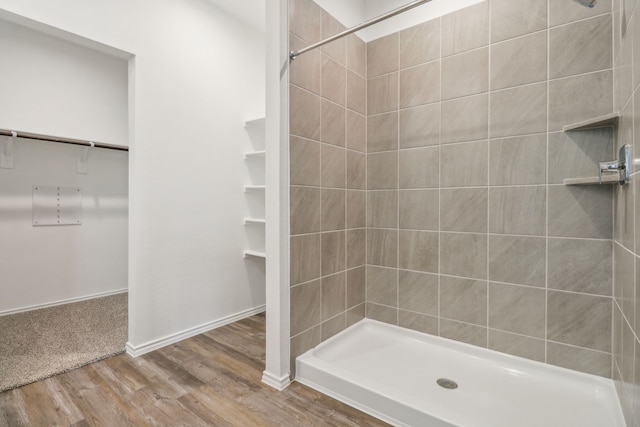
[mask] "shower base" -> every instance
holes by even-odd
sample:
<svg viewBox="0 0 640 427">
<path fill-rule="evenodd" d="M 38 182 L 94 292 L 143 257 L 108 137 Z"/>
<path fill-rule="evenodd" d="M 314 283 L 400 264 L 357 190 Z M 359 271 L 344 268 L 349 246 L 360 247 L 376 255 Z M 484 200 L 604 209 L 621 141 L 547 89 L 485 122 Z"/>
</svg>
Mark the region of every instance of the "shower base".
<svg viewBox="0 0 640 427">
<path fill-rule="evenodd" d="M 542 426 L 585 427 L 624 427 L 625 423 L 612 381 L 607 379 L 545 364 L 394 326 L 368 319 L 364 319 L 296 359 L 296 380 L 387 422 L 399 426 L 441 427 L 538 427 Z"/>
</svg>

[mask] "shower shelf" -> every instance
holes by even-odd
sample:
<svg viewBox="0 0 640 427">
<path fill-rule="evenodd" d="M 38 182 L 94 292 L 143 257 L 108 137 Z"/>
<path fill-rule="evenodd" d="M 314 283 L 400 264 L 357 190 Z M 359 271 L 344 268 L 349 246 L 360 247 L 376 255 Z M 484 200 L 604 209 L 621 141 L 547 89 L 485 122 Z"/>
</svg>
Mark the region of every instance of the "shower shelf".
<svg viewBox="0 0 640 427">
<path fill-rule="evenodd" d="M 575 123 L 563 126 L 563 132 L 584 130 L 615 126 L 617 123 L 620 116 L 620 112 L 614 112 L 608 114 L 590 119 Z"/>
<path fill-rule="evenodd" d="M 574 185 L 572 186 L 581 185 L 606 185 L 615 184 L 619 183 L 620 179 L 617 174 L 610 176 L 602 176 L 602 182 L 600 182 L 599 177 L 595 176 L 595 177 L 570 178 L 564 180 L 564 185 Z"/>
</svg>

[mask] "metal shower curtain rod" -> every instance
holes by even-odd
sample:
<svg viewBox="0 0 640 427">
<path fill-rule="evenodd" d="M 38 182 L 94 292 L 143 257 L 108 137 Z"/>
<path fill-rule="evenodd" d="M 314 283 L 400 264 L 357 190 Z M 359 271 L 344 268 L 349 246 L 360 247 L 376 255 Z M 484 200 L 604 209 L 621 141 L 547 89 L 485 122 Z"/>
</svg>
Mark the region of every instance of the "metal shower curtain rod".
<svg viewBox="0 0 640 427">
<path fill-rule="evenodd" d="M 324 45 L 358 31 L 397 15 L 421 5 L 431 1 L 432 0 L 418 0 L 379 16 L 368 21 L 346 30 L 319 42 L 315 43 L 297 51 L 291 51 L 289 56 L 291 60 L 297 59 L 296 57 L 316 48 Z"/>
<path fill-rule="evenodd" d="M 0 129 L 0 135 L 10 136 L 52 142 L 69 144 L 92 147 L 103 148 L 129 152 L 128 147 L 111 144 L 94 142 L 83 140 L 47 135 L 32 133 L 2 129 Z"/>
</svg>

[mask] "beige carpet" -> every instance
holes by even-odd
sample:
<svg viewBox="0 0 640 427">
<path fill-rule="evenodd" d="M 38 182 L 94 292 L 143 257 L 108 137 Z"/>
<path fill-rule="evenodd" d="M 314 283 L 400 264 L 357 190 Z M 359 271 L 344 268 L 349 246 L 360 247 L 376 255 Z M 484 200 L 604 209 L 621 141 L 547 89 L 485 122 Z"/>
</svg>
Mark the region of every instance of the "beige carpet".
<svg viewBox="0 0 640 427">
<path fill-rule="evenodd" d="M 127 293 L 115 295 L 0 317 L 0 392 L 46 378 L 123 352 L 127 338 L 127 322 L 128 318 Z"/>
</svg>

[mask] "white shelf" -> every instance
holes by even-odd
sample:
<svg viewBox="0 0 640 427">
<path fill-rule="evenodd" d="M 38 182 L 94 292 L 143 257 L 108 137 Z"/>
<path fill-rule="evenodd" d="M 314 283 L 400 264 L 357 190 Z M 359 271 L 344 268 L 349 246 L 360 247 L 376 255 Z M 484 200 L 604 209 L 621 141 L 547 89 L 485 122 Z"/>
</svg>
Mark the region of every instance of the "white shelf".
<svg viewBox="0 0 640 427">
<path fill-rule="evenodd" d="M 563 132 L 572 131 L 585 130 L 612 126 L 616 125 L 620 116 L 620 112 L 614 112 L 608 114 L 590 119 L 572 124 L 567 125 L 563 127 Z"/>
<path fill-rule="evenodd" d="M 244 159 L 255 158 L 262 156 L 263 156 L 267 153 L 266 152 L 265 150 L 261 150 L 259 151 L 249 152 L 245 152 L 244 155 Z"/>
<path fill-rule="evenodd" d="M 250 223 L 266 224 L 266 220 L 265 219 L 255 218 L 244 218 L 244 220 L 245 224 Z"/>
<path fill-rule="evenodd" d="M 245 123 L 245 127 L 253 127 L 251 126 L 258 127 L 264 127 L 265 123 L 265 117 L 255 118 L 257 119 L 246 120 Z"/>
<path fill-rule="evenodd" d="M 245 191 L 254 190 L 265 190 L 266 186 L 264 185 L 245 185 Z"/>
<path fill-rule="evenodd" d="M 245 250 L 244 252 L 244 256 L 246 257 L 248 256 L 260 258 L 266 258 L 266 253 L 263 251 L 249 250 Z"/>
<path fill-rule="evenodd" d="M 602 177 L 602 183 L 597 176 L 593 177 L 571 178 L 563 180 L 565 185 L 604 185 L 617 184 L 620 180 L 619 176 L 617 174 L 613 175 L 607 175 Z"/>
</svg>

